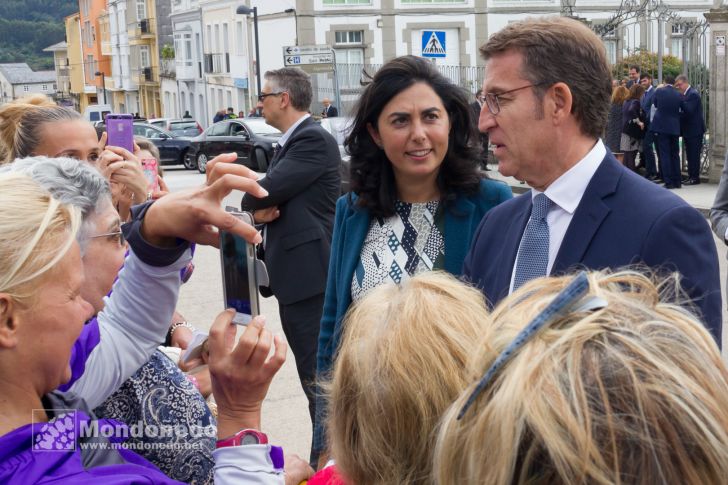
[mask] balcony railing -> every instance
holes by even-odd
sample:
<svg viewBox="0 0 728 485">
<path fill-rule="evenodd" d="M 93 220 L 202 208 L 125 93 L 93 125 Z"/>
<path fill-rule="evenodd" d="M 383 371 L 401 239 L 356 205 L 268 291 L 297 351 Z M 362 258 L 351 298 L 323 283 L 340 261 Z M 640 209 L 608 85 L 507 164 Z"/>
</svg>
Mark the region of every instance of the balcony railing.
<svg viewBox="0 0 728 485">
<path fill-rule="evenodd" d="M 214 54 L 204 54 L 204 67 L 205 73 L 213 74 L 230 73 L 230 57 L 229 53 L 216 53 Z"/>
<path fill-rule="evenodd" d="M 192 80 L 196 78 L 202 78 L 201 73 L 197 75 L 198 68 L 197 70 L 196 64 L 202 64 L 200 63 L 196 63 L 189 59 L 185 60 L 176 59 L 175 63 L 176 75 L 177 79 L 182 80 Z"/>
<path fill-rule="evenodd" d="M 136 23 L 135 30 L 135 35 L 143 37 L 152 36 L 156 35 L 156 31 L 155 27 L 154 19 L 143 19 Z"/>
<path fill-rule="evenodd" d="M 153 71 L 152 67 L 146 67 L 142 69 L 142 79 L 146 82 L 153 82 L 154 80 L 153 75 Z"/>
</svg>

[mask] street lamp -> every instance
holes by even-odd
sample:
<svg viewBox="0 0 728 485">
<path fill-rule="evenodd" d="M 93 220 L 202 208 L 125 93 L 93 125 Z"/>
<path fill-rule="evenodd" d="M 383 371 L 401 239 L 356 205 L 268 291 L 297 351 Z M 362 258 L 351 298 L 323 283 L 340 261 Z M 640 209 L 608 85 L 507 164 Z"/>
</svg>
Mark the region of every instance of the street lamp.
<svg viewBox="0 0 728 485">
<path fill-rule="evenodd" d="M 104 104 L 106 104 L 106 99 L 105 80 L 105 76 L 103 72 L 96 71 L 95 74 L 96 77 L 100 76 L 102 81 L 102 87 Z"/>
<path fill-rule="evenodd" d="M 295 34 L 296 32 L 295 39 L 295 45 L 298 46 L 298 35 L 297 16 L 297 12 L 295 8 L 289 8 L 285 10 L 284 9 L 284 13 L 293 13 L 295 21 Z"/>
<path fill-rule="evenodd" d="M 236 14 L 249 15 L 252 11 L 253 17 L 255 41 L 255 54 L 256 64 L 255 62 L 256 70 L 256 80 L 257 94 L 261 94 L 261 82 L 259 73 L 260 71 L 259 39 L 258 34 L 258 26 L 257 7 L 251 8 L 243 5 L 237 7 Z"/>
</svg>

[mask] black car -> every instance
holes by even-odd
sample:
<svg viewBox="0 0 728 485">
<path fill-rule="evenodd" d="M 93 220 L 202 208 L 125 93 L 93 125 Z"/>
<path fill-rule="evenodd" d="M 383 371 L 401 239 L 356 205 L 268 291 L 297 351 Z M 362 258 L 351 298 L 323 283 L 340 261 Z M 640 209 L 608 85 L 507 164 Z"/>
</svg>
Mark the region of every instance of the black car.
<svg viewBox="0 0 728 485">
<path fill-rule="evenodd" d="M 268 166 L 268 161 L 273 157 L 273 148 L 282 134 L 279 130 L 265 123 L 264 119 L 244 118 L 246 119 L 231 119 L 218 122 L 208 128 L 200 135 L 191 140 L 191 148 L 187 155 L 185 166 L 196 165 L 200 173 L 205 173 L 207 162 L 219 154 L 225 153 L 236 152 L 238 156 L 237 162 L 259 172 L 265 172 Z"/>
<path fill-rule="evenodd" d="M 135 136 L 142 136 L 148 138 L 158 149 L 160 153 L 160 159 L 159 161 L 161 165 L 177 165 L 182 164 L 188 169 L 194 169 L 198 166 L 193 161 L 190 165 L 187 155 L 190 150 L 191 142 L 191 138 L 178 136 L 160 128 L 147 123 L 140 123 L 135 120 L 133 127 L 133 132 Z M 99 122 L 95 127 L 99 136 L 105 131 L 105 124 Z"/>
</svg>

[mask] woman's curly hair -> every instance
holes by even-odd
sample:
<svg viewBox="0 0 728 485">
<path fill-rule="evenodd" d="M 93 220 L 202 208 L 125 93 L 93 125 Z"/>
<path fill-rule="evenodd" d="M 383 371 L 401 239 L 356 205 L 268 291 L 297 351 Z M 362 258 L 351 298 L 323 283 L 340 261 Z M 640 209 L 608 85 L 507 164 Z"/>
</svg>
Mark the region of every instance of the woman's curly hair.
<svg viewBox="0 0 728 485">
<path fill-rule="evenodd" d="M 369 210 L 374 217 L 387 217 L 395 214 L 394 205 L 397 198 L 397 189 L 391 163 L 369 134 L 368 125 L 377 128 L 378 119 L 383 109 L 395 96 L 417 83 L 424 83 L 431 87 L 440 98 L 448 114 L 451 124 L 448 148 L 437 178 L 442 201 L 446 203 L 453 201 L 458 194 L 472 194 L 477 192 L 482 175 L 479 171 L 477 162 L 480 156 L 479 140 L 476 126 L 473 122 L 467 94 L 463 89 L 454 85 L 446 78 L 427 60 L 413 56 L 402 56 L 387 62 L 375 75 L 362 94 L 355 109 L 355 114 L 350 134 L 344 142 L 351 157 L 351 191 L 358 195 L 357 205 Z"/>
</svg>

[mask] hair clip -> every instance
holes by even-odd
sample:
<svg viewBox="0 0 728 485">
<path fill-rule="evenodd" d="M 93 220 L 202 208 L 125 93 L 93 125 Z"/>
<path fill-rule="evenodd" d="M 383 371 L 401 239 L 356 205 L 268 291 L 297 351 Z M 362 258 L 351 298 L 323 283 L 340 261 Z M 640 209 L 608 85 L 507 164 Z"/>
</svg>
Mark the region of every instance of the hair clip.
<svg viewBox="0 0 728 485">
<path fill-rule="evenodd" d="M 505 366 L 512 356 L 541 330 L 551 325 L 561 317 L 571 312 L 594 311 L 608 306 L 606 300 L 595 296 L 582 300 L 589 287 L 587 272 L 581 271 L 554 299 L 554 300 L 529 323 L 500 354 L 491 365 L 470 395 L 460 411 L 456 419 L 460 420 L 483 390 L 489 385 L 497 372 Z"/>
</svg>

